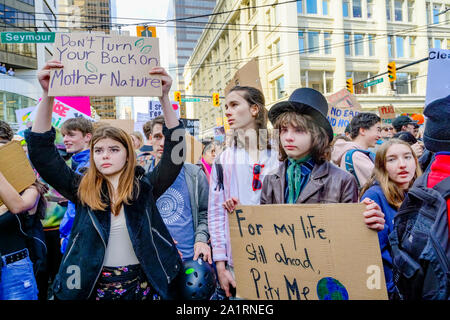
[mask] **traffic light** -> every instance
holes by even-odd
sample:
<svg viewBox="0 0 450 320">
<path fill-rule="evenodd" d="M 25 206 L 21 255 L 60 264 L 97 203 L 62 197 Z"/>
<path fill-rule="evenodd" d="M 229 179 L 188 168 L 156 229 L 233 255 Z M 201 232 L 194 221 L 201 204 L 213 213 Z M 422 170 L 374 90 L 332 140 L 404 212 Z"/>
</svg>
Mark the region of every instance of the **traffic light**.
<svg viewBox="0 0 450 320">
<path fill-rule="evenodd" d="M 181 105 L 181 92 L 179 91 L 175 91 L 174 94 L 174 100 L 180 103 Z"/>
<path fill-rule="evenodd" d="M 213 101 L 213 105 L 214 107 L 218 107 L 220 106 L 220 102 L 219 93 L 213 93 L 212 97 Z"/>
<path fill-rule="evenodd" d="M 394 82 L 396 79 L 396 68 L 395 61 L 391 61 L 393 62 L 388 63 L 388 77 L 390 82 Z"/>
<path fill-rule="evenodd" d="M 346 87 L 348 91 L 352 94 L 354 93 L 353 85 L 353 81 L 351 77 L 350 79 L 347 79 L 346 82 Z"/>
</svg>

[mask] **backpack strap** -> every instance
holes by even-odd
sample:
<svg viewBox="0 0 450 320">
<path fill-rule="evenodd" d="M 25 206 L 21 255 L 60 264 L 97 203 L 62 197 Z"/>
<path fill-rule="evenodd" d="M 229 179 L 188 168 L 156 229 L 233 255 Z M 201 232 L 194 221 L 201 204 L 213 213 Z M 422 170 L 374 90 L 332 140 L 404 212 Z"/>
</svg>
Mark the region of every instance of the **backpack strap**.
<svg viewBox="0 0 450 320">
<path fill-rule="evenodd" d="M 217 174 L 217 184 L 214 190 L 217 191 L 223 190 L 224 189 L 223 180 L 223 167 L 221 163 L 215 162 L 215 166 Z"/>
<path fill-rule="evenodd" d="M 449 196 L 450 194 L 450 177 L 448 177 L 446 178 L 434 186 L 433 189 L 437 191 L 445 198 Z"/>
<path fill-rule="evenodd" d="M 375 156 L 372 152 L 366 150 L 358 149 L 350 149 L 352 150 L 348 150 L 345 154 L 345 169 L 355 177 L 357 182 L 358 189 L 362 188 L 361 187 L 360 183 L 355 171 L 352 156 L 353 158 L 353 154 L 357 151 L 361 152 L 368 156 L 371 161 L 374 162 Z"/>
</svg>

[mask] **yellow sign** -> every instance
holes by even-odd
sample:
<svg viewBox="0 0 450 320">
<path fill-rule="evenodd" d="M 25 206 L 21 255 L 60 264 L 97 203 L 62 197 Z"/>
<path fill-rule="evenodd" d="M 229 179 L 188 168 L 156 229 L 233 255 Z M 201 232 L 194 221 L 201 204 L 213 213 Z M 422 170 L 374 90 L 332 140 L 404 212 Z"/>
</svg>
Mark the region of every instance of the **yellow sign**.
<svg viewBox="0 0 450 320">
<path fill-rule="evenodd" d="M 225 132 L 226 132 L 230 129 L 230 125 L 229 125 L 227 117 L 224 117 L 223 120 L 223 124 Z"/>
<path fill-rule="evenodd" d="M 138 38 L 139 37 L 156 37 L 156 27 L 142 26 L 137 26 L 136 28 Z"/>
<path fill-rule="evenodd" d="M 223 119 L 219 117 L 220 118 L 216 118 L 216 123 L 218 127 L 221 126 L 223 126 Z"/>
</svg>

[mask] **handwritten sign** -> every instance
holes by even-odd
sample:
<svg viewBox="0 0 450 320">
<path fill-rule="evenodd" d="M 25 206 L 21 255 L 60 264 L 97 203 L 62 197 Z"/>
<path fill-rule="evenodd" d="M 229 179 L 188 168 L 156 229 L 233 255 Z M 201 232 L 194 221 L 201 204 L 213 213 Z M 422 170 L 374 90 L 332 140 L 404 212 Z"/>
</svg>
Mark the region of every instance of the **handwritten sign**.
<svg viewBox="0 0 450 320">
<path fill-rule="evenodd" d="M 239 206 L 229 217 L 229 224 L 233 259 L 237 285 L 237 296 L 246 299 L 281 300 L 331 300 L 388 299 L 377 233 L 367 228 L 364 223 L 362 213 L 365 205 L 359 204 L 304 204 L 295 205 Z"/>
<path fill-rule="evenodd" d="M 327 97 L 326 98 L 328 102 L 329 108 L 327 118 L 333 128 L 333 132 L 337 134 L 344 133 L 346 126 L 351 122 L 352 118 L 358 114 L 361 109 L 361 106 L 358 102 L 354 96 L 345 89 L 342 89 L 336 93 Z"/>
<path fill-rule="evenodd" d="M 387 106 L 379 106 L 378 109 L 379 115 L 381 119 L 382 123 L 387 124 L 391 124 L 394 118 L 395 120 L 396 116 L 396 115 L 394 107 L 391 105 Z"/>
<path fill-rule="evenodd" d="M 36 181 L 36 177 L 23 148 L 18 141 L 12 141 L 0 147 L 0 171 L 6 179 L 14 188 L 19 193 L 23 191 Z M 0 206 L 3 203 L 0 197 Z"/>
<path fill-rule="evenodd" d="M 162 116 L 163 114 L 162 106 L 160 102 L 151 100 L 149 102 L 148 110 L 149 120 L 151 120 L 159 116 Z M 172 107 L 175 111 L 177 115 L 177 118 L 180 118 L 180 110 L 178 102 L 172 101 L 171 100 L 172 106 Z"/>
<path fill-rule="evenodd" d="M 187 132 L 191 135 L 197 138 L 198 138 L 200 131 L 200 120 L 198 119 L 187 119 L 183 118 L 179 120 L 181 120 Z"/>
<path fill-rule="evenodd" d="M 450 90 L 450 80 L 449 76 L 450 64 L 450 50 L 438 49 L 434 48 L 429 50 L 428 70 L 427 77 L 427 87 L 426 92 L 425 105 L 429 104 L 435 100 L 443 98 L 449 96 Z"/>
<path fill-rule="evenodd" d="M 49 96 L 162 96 L 160 76 L 153 76 L 149 74 L 151 68 L 160 65 L 159 52 L 159 43 L 157 38 L 117 36 L 89 33 L 57 33 L 54 46 L 54 58 L 62 62 L 64 68 L 51 70 L 51 77 L 49 87 Z"/>
</svg>

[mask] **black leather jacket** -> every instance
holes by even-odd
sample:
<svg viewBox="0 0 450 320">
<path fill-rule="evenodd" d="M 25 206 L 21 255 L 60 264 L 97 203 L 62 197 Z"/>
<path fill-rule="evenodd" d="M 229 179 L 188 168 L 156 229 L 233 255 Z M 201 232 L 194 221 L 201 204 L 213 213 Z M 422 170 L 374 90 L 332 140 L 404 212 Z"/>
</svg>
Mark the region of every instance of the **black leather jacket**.
<svg viewBox="0 0 450 320">
<path fill-rule="evenodd" d="M 62 259 L 59 271 L 52 286 L 56 299 L 66 300 L 87 299 L 92 295 L 97 281 L 100 275 L 108 242 L 111 222 L 109 207 L 104 211 L 94 210 L 80 203 L 77 194 L 78 187 L 81 177 L 65 164 L 54 145 L 55 131 L 53 127 L 50 131 L 43 133 L 35 133 L 28 130 L 25 135 L 28 146 L 30 160 L 41 176 L 62 195 L 69 200 L 76 204 L 76 213 L 67 249 Z M 161 195 L 173 184 L 184 162 L 176 164 L 171 160 L 172 149 L 180 143 L 185 143 L 183 134 L 176 133 L 178 141 L 172 141 L 172 135 L 176 129 L 184 131 L 181 121 L 179 126 L 169 130 L 164 125 L 163 132 L 165 139 L 164 151 L 160 164 L 150 173 L 146 174 L 141 166 L 136 166 L 135 177 L 139 185 L 139 193 L 129 205 L 124 204 L 124 211 L 129 234 L 134 250 L 143 270 L 152 286 L 163 299 L 173 299 L 177 297 L 175 287 L 176 279 L 182 269 L 182 263 L 172 239 L 156 207 L 156 199 Z M 104 194 L 108 194 L 105 184 Z M 184 156 L 180 148 L 180 155 Z M 106 203 L 110 202 L 105 198 Z"/>
</svg>

